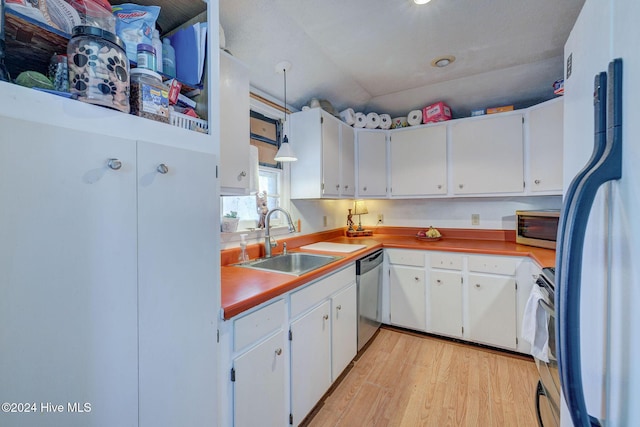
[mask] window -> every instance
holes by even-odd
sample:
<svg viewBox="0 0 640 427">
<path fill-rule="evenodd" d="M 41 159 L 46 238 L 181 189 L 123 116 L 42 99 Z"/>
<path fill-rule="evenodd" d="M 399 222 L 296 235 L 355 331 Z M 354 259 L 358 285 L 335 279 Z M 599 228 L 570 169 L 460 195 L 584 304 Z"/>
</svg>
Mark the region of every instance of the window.
<svg viewBox="0 0 640 427">
<path fill-rule="evenodd" d="M 259 169 L 259 190 L 256 195 L 242 196 L 223 196 L 221 204 L 222 215 L 236 212 L 239 218 L 238 231 L 257 229 L 260 216 L 260 196 L 266 193 L 267 208 L 270 210 L 276 207 L 281 207 L 281 202 L 282 174 L 281 170 L 261 166 Z M 278 211 L 270 219 L 272 225 L 277 225 L 281 223 Z"/>
</svg>

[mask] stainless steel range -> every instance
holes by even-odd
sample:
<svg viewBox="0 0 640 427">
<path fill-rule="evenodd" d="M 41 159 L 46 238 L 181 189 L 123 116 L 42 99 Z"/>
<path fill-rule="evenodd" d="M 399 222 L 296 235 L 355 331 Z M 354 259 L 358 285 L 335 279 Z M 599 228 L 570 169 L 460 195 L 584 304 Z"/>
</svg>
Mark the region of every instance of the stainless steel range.
<svg viewBox="0 0 640 427">
<path fill-rule="evenodd" d="M 555 313 L 554 298 L 555 268 L 544 268 L 541 274 L 536 281 L 536 285 L 540 287 L 541 292 L 544 297 L 538 300 L 538 304 L 546 312 L 548 335 L 548 362 L 540 359 L 534 356 L 540 377 L 537 387 L 536 394 L 536 407 L 539 425 L 546 427 L 555 427 L 560 425 L 560 384 L 556 354 Z"/>
</svg>

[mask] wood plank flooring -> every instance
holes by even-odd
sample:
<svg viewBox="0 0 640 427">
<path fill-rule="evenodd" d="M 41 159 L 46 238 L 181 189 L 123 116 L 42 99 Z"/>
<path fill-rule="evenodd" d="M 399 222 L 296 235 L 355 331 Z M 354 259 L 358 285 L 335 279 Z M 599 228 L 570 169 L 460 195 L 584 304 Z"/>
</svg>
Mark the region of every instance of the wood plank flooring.
<svg viewBox="0 0 640 427">
<path fill-rule="evenodd" d="M 383 327 L 370 344 L 303 423 L 307 427 L 352 426 L 531 426 L 537 426 L 534 398 L 538 375 L 533 359 L 391 328 Z"/>
</svg>

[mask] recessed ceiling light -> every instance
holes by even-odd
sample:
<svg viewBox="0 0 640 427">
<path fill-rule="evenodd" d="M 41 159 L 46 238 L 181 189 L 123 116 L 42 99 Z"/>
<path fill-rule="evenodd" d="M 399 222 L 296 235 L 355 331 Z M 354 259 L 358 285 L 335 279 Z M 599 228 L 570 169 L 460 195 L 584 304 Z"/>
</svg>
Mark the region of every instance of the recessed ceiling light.
<svg viewBox="0 0 640 427">
<path fill-rule="evenodd" d="M 427 3 L 431 1 L 432 0 L 413 0 L 415 4 L 422 5 Z"/>
<path fill-rule="evenodd" d="M 431 65 L 435 67 L 441 68 L 445 67 L 449 65 L 455 61 L 455 57 L 450 55 L 448 56 L 439 57 L 431 61 Z"/>
</svg>

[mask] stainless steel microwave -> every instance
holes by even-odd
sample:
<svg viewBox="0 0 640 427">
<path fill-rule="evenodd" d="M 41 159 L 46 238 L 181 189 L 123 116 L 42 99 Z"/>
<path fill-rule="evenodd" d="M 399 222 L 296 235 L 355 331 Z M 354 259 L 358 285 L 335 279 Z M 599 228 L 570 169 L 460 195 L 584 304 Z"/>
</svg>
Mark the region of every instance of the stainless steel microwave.
<svg viewBox="0 0 640 427">
<path fill-rule="evenodd" d="M 516 227 L 516 242 L 522 244 L 544 248 L 555 249 L 560 210 L 540 210 L 516 211 L 517 224 Z"/>
</svg>

